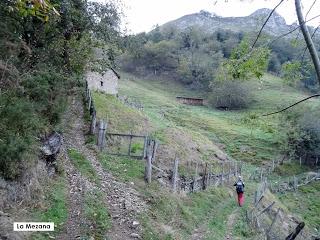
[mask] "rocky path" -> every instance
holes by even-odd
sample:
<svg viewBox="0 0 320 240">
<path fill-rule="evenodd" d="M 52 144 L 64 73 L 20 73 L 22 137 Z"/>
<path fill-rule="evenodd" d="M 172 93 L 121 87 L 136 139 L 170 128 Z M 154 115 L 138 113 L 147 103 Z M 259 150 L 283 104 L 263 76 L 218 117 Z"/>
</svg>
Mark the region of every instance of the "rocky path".
<svg viewBox="0 0 320 240">
<path fill-rule="evenodd" d="M 78 239 L 82 237 L 81 230 L 85 223 L 85 219 L 83 215 L 83 205 L 85 192 L 87 191 L 86 185 L 90 184 L 75 168 L 69 158 L 68 153 L 68 149 L 73 148 L 78 140 L 76 135 L 70 125 L 69 120 L 74 118 L 76 114 L 73 108 L 69 108 L 66 112 L 63 121 L 63 125 L 65 130 L 64 135 L 64 143 L 60 151 L 59 161 L 63 162 L 64 169 L 66 173 L 66 177 L 68 182 L 68 218 L 66 223 L 62 232 L 57 238 L 62 240 L 65 239 Z M 73 99 L 72 102 L 72 106 L 74 106 L 77 100 Z"/>
<path fill-rule="evenodd" d="M 205 239 L 206 231 L 205 227 L 203 226 L 200 227 L 195 229 L 190 239 L 193 240 L 200 240 Z"/>
<path fill-rule="evenodd" d="M 106 235 L 107 238 L 113 240 L 122 239 L 141 238 L 141 228 L 137 218 L 139 213 L 146 209 L 146 205 L 139 193 L 129 185 L 119 182 L 108 172 L 103 169 L 100 163 L 97 159 L 97 154 L 94 150 L 86 148 L 84 134 L 86 127 L 83 120 L 84 112 L 82 102 L 74 99 L 65 117 L 66 123 L 70 126 L 66 126 L 67 130 L 64 137 L 67 148 L 73 148 L 82 154 L 91 163 L 99 178 L 101 184 L 98 186 L 92 186 L 95 184 L 89 182 L 76 171 L 67 156 L 65 164 L 67 175 L 70 187 L 69 192 L 69 215 L 67 225 L 67 232 L 68 239 L 75 239 L 81 235 L 80 230 L 81 226 L 86 222 L 82 217 L 83 195 L 87 190 L 93 187 L 104 193 L 105 202 L 111 216 L 112 223 L 112 227 Z"/>
<path fill-rule="evenodd" d="M 236 218 L 238 213 L 238 208 L 237 208 L 228 216 L 227 225 L 226 235 L 225 239 L 228 240 L 232 240 L 233 238 L 232 233 L 233 227 L 235 223 Z"/>
</svg>

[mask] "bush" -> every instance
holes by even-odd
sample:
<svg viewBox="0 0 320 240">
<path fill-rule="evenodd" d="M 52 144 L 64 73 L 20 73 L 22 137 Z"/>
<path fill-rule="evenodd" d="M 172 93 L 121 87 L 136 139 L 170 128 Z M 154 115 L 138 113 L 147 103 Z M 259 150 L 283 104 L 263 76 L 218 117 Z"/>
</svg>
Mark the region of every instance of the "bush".
<svg viewBox="0 0 320 240">
<path fill-rule="evenodd" d="M 209 104 L 215 107 L 216 108 L 229 110 L 238 109 L 242 109 L 248 107 L 251 101 L 251 97 L 247 86 L 243 83 L 235 81 L 225 81 L 214 87 L 210 97 L 209 98 Z"/>
<path fill-rule="evenodd" d="M 35 113 L 34 108 L 31 102 L 24 98 L 19 98 L 12 94 L 6 93 L 0 96 L 0 162 L 0 175 L 7 179 L 13 179 L 19 176 L 23 161 L 28 153 L 31 149 L 36 138 L 37 130 L 38 132 L 39 118 Z M 28 163 L 24 162 L 25 166 Z"/>
<path fill-rule="evenodd" d="M 305 161 L 314 163 L 316 157 L 320 157 L 320 126 L 319 113 L 312 112 L 311 110 L 303 108 L 297 111 L 292 112 L 288 112 L 282 120 L 283 124 L 283 128 L 286 134 L 287 138 L 286 137 L 285 149 L 290 156 L 295 157 L 301 157 Z"/>
<path fill-rule="evenodd" d="M 7 179 L 14 179 L 20 176 L 21 170 L 33 163 L 32 161 L 28 161 L 28 159 L 36 159 L 35 155 L 38 151 L 34 149 L 37 143 L 36 139 L 39 138 L 41 133 L 48 132 L 52 130 L 58 123 L 65 108 L 68 89 L 75 84 L 75 79 L 70 77 L 67 78 L 58 71 L 44 64 L 40 70 L 35 70 L 33 74 L 28 75 L 24 79 L 20 78 L 21 86 L 14 90 L 2 92 L 0 96 L 0 175 Z"/>
<path fill-rule="evenodd" d="M 53 69 L 51 69 L 47 66 L 43 66 L 43 70 L 37 71 L 22 81 L 22 85 L 24 88 L 24 94 L 35 104 L 36 110 L 39 113 L 44 117 L 48 119 L 51 124 L 55 124 L 59 122 L 61 113 L 63 112 L 65 104 L 65 96 L 67 92 L 68 87 L 69 79 Z"/>
</svg>

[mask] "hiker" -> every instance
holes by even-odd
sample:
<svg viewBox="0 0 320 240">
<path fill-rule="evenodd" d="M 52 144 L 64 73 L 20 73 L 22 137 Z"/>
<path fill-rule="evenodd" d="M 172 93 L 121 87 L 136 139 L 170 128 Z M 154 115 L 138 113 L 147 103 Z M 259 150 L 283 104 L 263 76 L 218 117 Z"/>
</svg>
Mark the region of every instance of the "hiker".
<svg viewBox="0 0 320 240">
<path fill-rule="evenodd" d="M 236 190 L 238 198 L 238 203 L 240 207 L 243 205 L 244 201 L 244 183 L 241 176 L 239 176 L 238 179 L 238 181 L 233 185 L 236 186 Z"/>
</svg>

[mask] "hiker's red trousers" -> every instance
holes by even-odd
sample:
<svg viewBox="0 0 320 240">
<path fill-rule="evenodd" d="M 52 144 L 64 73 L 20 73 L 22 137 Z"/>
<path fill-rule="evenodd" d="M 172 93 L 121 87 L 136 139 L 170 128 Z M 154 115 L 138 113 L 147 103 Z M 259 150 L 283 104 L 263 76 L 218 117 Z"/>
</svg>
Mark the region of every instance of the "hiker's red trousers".
<svg viewBox="0 0 320 240">
<path fill-rule="evenodd" d="M 244 194 L 242 193 L 237 193 L 238 197 L 238 202 L 239 206 L 242 206 L 244 202 Z"/>
</svg>

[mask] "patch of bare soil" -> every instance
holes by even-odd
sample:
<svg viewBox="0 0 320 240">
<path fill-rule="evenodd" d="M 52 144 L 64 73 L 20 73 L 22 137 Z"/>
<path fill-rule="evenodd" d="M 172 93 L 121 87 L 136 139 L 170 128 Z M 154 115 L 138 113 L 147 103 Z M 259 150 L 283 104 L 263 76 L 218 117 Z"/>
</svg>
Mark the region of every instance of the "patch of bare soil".
<svg viewBox="0 0 320 240">
<path fill-rule="evenodd" d="M 206 233 L 206 228 L 205 230 L 204 226 L 202 226 L 194 230 L 193 234 L 191 236 L 190 240 L 200 240 L 205 239 Z"/>
<path fill-rule="evenodd" d="M 232 240 L 233 238 L 232 233 L 233 227 L 235 223 L 238 212 L 238 208 L 237 208 L 228 216 L 227 225 L 226 235 L 225 239 L 228 240 Z"/>
</svg>

